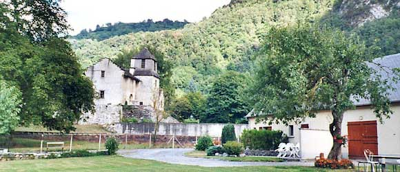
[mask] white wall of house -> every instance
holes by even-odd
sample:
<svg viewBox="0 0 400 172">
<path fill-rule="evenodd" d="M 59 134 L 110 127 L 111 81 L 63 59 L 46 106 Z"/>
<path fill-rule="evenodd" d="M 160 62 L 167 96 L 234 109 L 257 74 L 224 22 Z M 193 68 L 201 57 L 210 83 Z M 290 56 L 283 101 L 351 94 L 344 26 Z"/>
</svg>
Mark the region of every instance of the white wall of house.
<svg viewBox="0 0 400 172">
<path fill-rule="evenodd" d="M 324 153 L 325 157 L 328 155 L 331 148 L 333 144 L 332 138 L 330 132 L 327 130 L 307 129 L 300 129 L 299 132 L 300 134 L 299 141 L 301 149 L 300 150 L 301 157 L 304 159 L 313 159 L 318 155 L 321 153 Z"/>
<path fill-rule="evenodd" d="M 100 95 L 100 91 L 104 91 L 104 98 L 95 99 L 95 105 L 104 105 L 109 104 L 113 105 L 122 104 L 125 102 L 124 89 L 122 89 L 123 77 L 124 72 L 118 66 L 113 63 L 108 59 L 102 59 L 101 61 L 90 67 L 86 70 L 85 75 L 91 79 L 95 87 L 95 91 Z M 101 71 L 105 71 L 105 76 L 101 78 Z"/>
<path fill-rule="evenodd" d="M 139 102 L 143 102 L 143 105 L 146 105 L 153 106 L 153 100 L 155 92 L 155 91 L 159 90 L 159 79 L 153 76 L 136 76 L 137 78 L 141 80 L 137 89 L 136 100 Z"/>
<path fill-rule="evenodd" d="M 369 106 L 359 107 L 353 110 L 349 110 L 345 112 L 342 125 L 342 135 L 348 135 L 348 130 L 347 126 L 348 122 L 370 121 L 377 120 L 378 142 L 378 153 L 384 155 L 400 155 L 400 103 L 393 103 L 391 109 L 393 113 L 389 119 L 384 119 L 381 124 L 376 117 L 373 111 Z M 322 111 L 317 113 L 315 118 L 307 118 L 301 121 L 298 124 L 294 123 L 289 124 L 294 126 L 294 135 L 289 137 L 289 142 L 294 143 L 299 143 L 301 135 L 300 130 L 301 124 L 308 124 L 310 129 L 315 129 L 329 131 L 329 125 L 333 119 L 331 115 L 330 111 Z M 268 125 L 268 122 L 263 121 L 257 122 L 255 117 L 249 117 L 249 128 L 254 129 L 254 128 L 258 129 L 261 127 L 271 126 L 273 130 L 280 130 L 289 136 L 289 126 L 282 124 L 276 124 Z M 342 155 L 344 158 L 348 158 L 348 147 L 343 147 L 342 151 Z M 307 139 L 311 143 L 307 143 L 311 145 L 316 141 L 321 142 L 326 142 L 319 139 L 315 139 L 311 140 Z M 311 148 L 307 151 L 311 152 L 315 151 L 316 148 Z M 307 142 L 303 143 L 304 148 L 302 149 L 307 149 L 306 143 Z M 317 153 L 314 157 L 319 155 Z M 323 152 L 322 150 L 319 152 Z"/>
<path fill-rule="evenodd" d="M 129 105 L 133 105 L 136 99 L 136 83 L 139 81 L 136 81 L 130 78 L 123 78 L 122 86 L 123 94 L 123 98 L 127 103 Z"/>
</svg>

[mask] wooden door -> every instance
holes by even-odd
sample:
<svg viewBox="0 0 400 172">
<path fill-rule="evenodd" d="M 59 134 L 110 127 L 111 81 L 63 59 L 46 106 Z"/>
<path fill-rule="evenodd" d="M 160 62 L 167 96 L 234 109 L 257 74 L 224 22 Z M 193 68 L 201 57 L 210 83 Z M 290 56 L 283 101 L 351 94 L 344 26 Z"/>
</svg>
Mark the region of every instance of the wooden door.
<svg viewBox="0 0 400 172">
<path fill-rule="evenodd" d="M 363 121 L 361 122 L 348 122 L 348 142 L 349 154 L 349 158 L 364 158 L 364 154 L 363 153 L 365 149 L 367 149 L 371 150 L 374 154 L 378 154 L 378 147 L 377 126 L 377 122 L 375 121 Z"/>
</svg>

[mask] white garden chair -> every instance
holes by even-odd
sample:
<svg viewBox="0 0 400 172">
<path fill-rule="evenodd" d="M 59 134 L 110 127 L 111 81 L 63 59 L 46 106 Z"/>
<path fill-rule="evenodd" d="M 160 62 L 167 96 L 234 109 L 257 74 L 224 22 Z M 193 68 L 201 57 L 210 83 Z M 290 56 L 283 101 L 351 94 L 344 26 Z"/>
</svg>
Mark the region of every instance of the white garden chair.
<svg viewBox="0 0 400 172">
<path fill-rule="evenodd" d="M 369 164 L 371 167 L 372 172 L 375 172 L 375 170 L 378 170 L 379 162 L 375 161 L 373 161 L 373 156 L 372 158 L 373 152 L 368 149 L 365 149 L 364 151 L 364 155 L 366 159 L 366 161 L 359 161 L 358 164 L 358 171 L 359 169 L 360 164 L 364 164 L 364 170 L 368 171 L 368 167 L 369 166 L 365 167 L 365 164 Z"/>
<path fill-rule="evenodd" d="M 295 152 L 294 147 L 295 147 L 293 143 L 287 143 L 285 148 L 286 152 L 285 156 L 288 155 L 288 157 L 292 157 L 295 156 Z"/>
<path fill-rule="evenodd" d="M 277 156 L 277 157 L 281 158 L 279 157 L 283 157 L 283 155 L 285 152 L 286 143 L 280 143 L 278 147 L 279 148 L 275 150 L 279 152 Z"/>
<path fill-rule="evenodd" d="M 300 158 L 300 154 L 299 156 L 300 150 L 300 143 L 298 143 L 293 147 L 294 153 L 295 158 Z"/>
</svg>

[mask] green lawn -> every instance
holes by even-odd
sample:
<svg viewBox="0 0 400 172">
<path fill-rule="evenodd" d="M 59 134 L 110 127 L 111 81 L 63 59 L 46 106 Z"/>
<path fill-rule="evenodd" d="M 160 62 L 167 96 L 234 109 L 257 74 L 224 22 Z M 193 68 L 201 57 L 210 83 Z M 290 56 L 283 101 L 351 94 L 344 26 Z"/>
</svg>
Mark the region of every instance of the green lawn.
<svg viewBox="0 0 400 172">
<path fill-rule="evenodd" d="M 198 172 L 196 171 L 204 172 L 208 171 L 229 172 L 241 172 L 250 171 L 255 172 L 260 171 L 297 172 L 307 172 L 330 171 L 311 167 L 228 167 L 212 168 L 193 166 L 176 165 L 147 160 L 141 160 L 124 158 L 119 156 L 99 156 L 97 157 L 73 158 L 55 159 L 27 160 L 0 162 L 0 171 L 5 171 L 9 172 L 18 171 L 36 171 L 40 172 L 59 171 L 57 172 L 66 171 L 72 171 L 76 172 L 85 171 L 94 171 L 98 172 L 107 171 L 146 171 L 179 172 L 183 171 Z M 335 172 L 346 172 L 342 170 L 335 170 Z"/>
<path fill-rule="evenodd" d="M 193 151 L 185 154 L 185 155 L 189 157 L 202 158 L 215 159 L 219 159 L 228 161 L 232 161 L 249 162 L 283 162 L 283 160 L 279 158 L 271 157 L 258 157 L 254 156 L 240 157 L 229 157 L 211 156 L 206 156 L 206 152 L 202 151 Z"/>
<path fill-rule="evenodd" d="M 14 137 L 11 141 L 11 145 L 12 145 L 9 150 L 9 151 L 14 152 L 24 153 L 31 152 L 40 152 L 40 146 L 41 142 L 42 141 L 33 139 L 21 138 Z M 72 148 L 72 150 L 96 150 L 99 148 L 99 144 L 97 142 L 79 141 L 73 141 Z M 136 143 L 132 143 L 126 144 L 122 143 L 119 145 L 119 149 L 144 149 L 149 148 L 149 144 L 147 143 L 140 144 Z M 7 138 L 5 137 L 0 137 L 0 147 L 2 147 L 7 148 L 6 144 Z M 157 145 L 152 147 L 153 148 L 164 148 L 171 147 L 171 145 L 161 144 L 163 143 L 158 143 Z M 70 143 L 69 139 L 68 141 L 64 141 L 65 145 L 64 150 L 69 150 Z M 105 145 L 103 142 L 100 146 L 100 150 L 105 150 Z M 43 147 L 43 151 L 46 151 L 46 140 L 44 140 Z M 58 149 L 49 149 L 49 151 L 61 151 Z"/>
</svg>

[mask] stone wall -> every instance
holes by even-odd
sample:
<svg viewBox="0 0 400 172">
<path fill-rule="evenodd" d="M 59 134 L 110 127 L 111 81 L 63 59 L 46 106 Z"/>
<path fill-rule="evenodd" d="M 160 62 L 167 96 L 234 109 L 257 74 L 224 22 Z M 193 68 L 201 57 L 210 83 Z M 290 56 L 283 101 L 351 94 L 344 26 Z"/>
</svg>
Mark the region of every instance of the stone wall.
<svg viewBox="0 0 400 172">
<path fill-rule="evenodd" d="M 222 129 L 226 124 L 208 123 L 193 124 L 171 123 L 160 123 L 158 134 L 163 135 L 189 136 L 203 136 L 207 135 L 213 137 L 221 137 Z M 154 133 L 154 123 L 121 123 L 119 124 L 115 124 L 109 128 L 112 131 L 119 133 L 137 134 L 141 134 Z M 238 139 L 244 129 L 249 129 L 247 124 L 235 124 L 235 131 Z"/>
<path fill-rule="evenodd" d="M 122 111 L 122 106 L 118 105 L 96 105 L 95 108 L 95 113 L 88 112 L 83 114 L 80 121 L 78 123 L 79 125 L 96 124 L 103 125 L 107 125 L 111 124 L 118 123 L 121 121 Z"/>
</svg>

